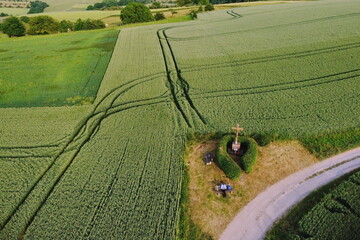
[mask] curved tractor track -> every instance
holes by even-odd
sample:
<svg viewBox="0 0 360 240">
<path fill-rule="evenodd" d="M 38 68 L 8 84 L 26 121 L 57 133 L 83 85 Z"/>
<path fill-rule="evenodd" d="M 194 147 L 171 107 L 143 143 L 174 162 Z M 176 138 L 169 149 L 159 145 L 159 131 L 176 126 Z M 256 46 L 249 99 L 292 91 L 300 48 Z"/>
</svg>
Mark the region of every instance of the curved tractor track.
<svg viewBox="0 0 360 240">
<path fill-rule="evenodd" d="M 141 84 L 155 80 L 163 73 L 159 73 L 130 81 L 116 88 L 109 92 L 102 98 L 98 102 L 89 116 L 82 121 L 65 145 L 55 157 L 46 169 L 32 186 L 19 203 L 5 220 L 0 227 L 0 239 L 6 239 L 14 234 L 14 229 L 20 235 L 24 234 L 33 221 L 35 217 L 52 192 L 83 147 L 99 130 L 101 122 L 108 117 L 116 113 L 126 110 L 143 106 L 147 106 L 167 102 L 169 101 L 169 96 L 165 93 L 157 97 L 145 99 L 116 103 L 119 97 L 131 89 Z M 45 146 L 35 146 L 27 148 L 40 148 Z M 60 145 L 48 145 L 53 147 L 57 147 Z"/>
<path fill-rule="evenodd" d="M 189 128 L 196 124 L 200 119 L 200 123 L 207 124 L 204 118 L 195 106 L 189 94 L 190 87 L 187 81 L 183 78 L 174 54 L 165 31 L 172 28 L 165 28 L 157 31 L 157 34 L 161 48 L 164 60 L 167 76 L 168 83 L 168 87 L 170 91 L 173 98 L 173 101 Z M 190 120 L 192 113 L 186 113 L 186 109 L 191 109 L 188 111 L 193 111 L 199 119 L 194 119 Z"/>
</svg>

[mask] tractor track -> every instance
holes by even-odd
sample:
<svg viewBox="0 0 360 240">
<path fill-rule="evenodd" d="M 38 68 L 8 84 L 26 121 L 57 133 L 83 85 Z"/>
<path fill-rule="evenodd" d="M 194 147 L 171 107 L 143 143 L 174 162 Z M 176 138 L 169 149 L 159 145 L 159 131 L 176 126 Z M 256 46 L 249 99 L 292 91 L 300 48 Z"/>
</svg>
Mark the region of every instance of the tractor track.
<svg viewBox="0 0 360 240">
<path fill-rule="evenodd" d="M 312 56 L 340 51 L 355 49 L 360 48 L 360 43 L 358 42 L 353 43 L 324 48 L 316 49 L 305 51 L 290 53 L 258 58 L 246 59 L 239 60 L 235 61 L 211 64 L 204 66 L 195 66 L 183 67 L 183 72 L 193 72 L 201 70 L 216 69 L 229 68 L 234 67 L 238 67 L 255 64 L 262 63 L 269 63 L 267 62 L 286 60 L 294 58 L 299 58 Z"/>
<path fill-rule="evenodd" d="M 167 73 L 168 87 L 170 91 L 175 105 L 178 110 L 186 123 L 188 127 L 192 128 L 193 126 L 190 121 L 191 115 L 186 109 L 186 103 L 190 109 L 195 112 L 196 115 L 200 122 L 205 125 L 207 124 L 204 118 L 195 106 L 189 94 L 190 87 L 188 83 L 182 76 L 172 48 L 169 42 L 168 37 L 165 31 L 172 28 L 165 28 L 157 30 L 157 35 L 162 53 L 164 61 L 166 73 Z M 192 121 L 194 124 L 198 120 L 194 119 Z M 166 52 L 166 51 L 170 52 L 170 58 Z M 188 112 L 188 114 L 185 113 Z"/>
<path fill-rule="evenodd" d="M 360 69 L 356 69 L 348 71 L 334 74 L 332 74 L 315 78 L 301 80 L 294 82 L 267 85 L 261 86 L 244 88 L 234 89 L 227 89 L 216 91 L 207 92 L 201 93 L 197 93 L 193 94 L 193 99 L 204 98 L 213 98 L 234 96 L 243 95 L 248 95 L 265 93 L 283 91 L 302 88 L 315 86 L 337 82 L 349 80 L 360 77 Z M 353 74 L 350 76 L 342 77 L 342 75 L 346 75 L 348 74 Z M 335 79 L 330 79 L 333 77 L 340 77 Z M 270 89 L 274 87 L 278 87 L 275 89 Z"/>
<path fill-rule="evenodd" d="M 303 21 L 291 23 L 282 24 L 270 26 L 262 27 L 251 29 L 235 31 L 226 32 L 220 33 L 216 33 L 207 35 L 190 37 L 179 38 L 173 37 L 169 37 L 168 39 L 172 41 L 184 41 L 195 40 L 205 38 L 207 38 L 211 36 L 224 36 L 234 34 L 259 31 L 275 29 L 282 28 L 297 26 L 302 25 L 315 23 L 334 20 L 340 19 L 347 18 L 357 17 L 360 16 L 360 13 L 349 13 L 351 14 L 335 15 L 333 16 L 314 19 Z"/>
<path fill-rule="evenodd" d="M 121 85 L 104 95 L 94 107 L 93 111 L 85 118 L 75 130 L 73 134 L 65 145 L 53 159 L 53 160 L 39 177 L 20 201 L 18 205 L 14 208 L 6 219 L 0 226 L 0 236 L 7 236 L 6 229 L 10 223 L 15 225 L 19 218 L 13 218 L 17 215 L 20 215 L 27 207 L 28 202 L 36 192 L 38 186 L 44 181 L 53 181 L 49 190 L 45 193 L 36 193 L 42 195 L 41 199 L 35 198 L 39 203 L 34 203 L 38 207 L 33 206 L 31 212 L 31 217 L 25 220 L 19 220 L 25 223 L 20 225 L 25 227 L 19 231 L 18 235 L 24 235 L 40 210 L 75 159 L 78 155 L 85 144 L 93 138 L 98 130 L 101 122 L 108 117 L 112 115 L 129 109 L 156 104 L 165 103 L 169 101 L 168 96 L 163 94 L 159 97 L 130 101 L 119 104 L 115 104 L 118 98 L 126 92 L 139 85 L 147 82 L 159 79 L 159 77 L 163 76 L 163 73 L 156 73 L 144 77 L 132 80 Z M 63 155 L 73 151 L 74 151 L 70 159 L 64 160 L 63 166 L 55 166 Z M 52 172 L 56 172 L 55 177 L 48 176 Z M 12 219 L 16 219 L 14 223 L 12 221 Z"/>
</svg>

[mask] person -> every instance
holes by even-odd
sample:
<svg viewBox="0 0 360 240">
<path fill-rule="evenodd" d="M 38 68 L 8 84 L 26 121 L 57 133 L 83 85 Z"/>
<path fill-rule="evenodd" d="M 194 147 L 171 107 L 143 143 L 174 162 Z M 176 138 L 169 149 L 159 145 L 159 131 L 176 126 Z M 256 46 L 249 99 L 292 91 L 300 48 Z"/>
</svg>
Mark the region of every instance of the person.
<svg viewBox="0 0 360 240">
<path fill-rule="evenodd" d="M 206 165 L 208 165 L 212 163 L 211 155 L 212 154 L 208 153 L 206 155 Z"/>
<path fill-rule="evenodd" d="M 231 185 L 227 185 L 227 191 L 231 193 L 232 193 L 232 189 Z"/>
<path fill-rule="evenodd" d="M 219 192 L 220 188 L 219 185 L 216 185 L 215 188 L 216 195 L 219 195 L 220 191 Z"/>
</svg>

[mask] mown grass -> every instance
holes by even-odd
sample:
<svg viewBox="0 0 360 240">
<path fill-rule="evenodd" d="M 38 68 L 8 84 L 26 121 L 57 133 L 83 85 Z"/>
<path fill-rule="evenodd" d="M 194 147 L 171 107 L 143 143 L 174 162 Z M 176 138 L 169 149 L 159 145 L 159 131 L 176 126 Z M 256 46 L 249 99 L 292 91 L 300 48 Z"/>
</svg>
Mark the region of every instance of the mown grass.
<svg viewBox="0 0 360 240">
<path fill-rule="evenodd" d="M 348 180 L 354 174 L 360 170 L 358 169 L 351 172 L 321 187 L 309 195 L 291 209 L 288 212 L 288 213 L 275 223 L 275 224 L 268 232 L 265 239 L 267 240 L 290 239 L 295 235 L 304 235 L 300 232 L 298 224 L 302 217 L 306 215 L 310 210 L 322 200 L 324 196 L 330 193 L 343 182 Z M 336 228 L 336 225 L 332 226 L 332 227 Z"/>
<path fill-rule="evenodd" d="M 0 107 L 23 107 L 46 106 L 74 105 L 92 103 L 95 97 L 111 56 L 118 34 L 117 30 L 93 31 L 33 37 L 26 37 L 15 39 L 1 38 L 0 43 L 1 59 L 0 94 Z"/>
</svg>

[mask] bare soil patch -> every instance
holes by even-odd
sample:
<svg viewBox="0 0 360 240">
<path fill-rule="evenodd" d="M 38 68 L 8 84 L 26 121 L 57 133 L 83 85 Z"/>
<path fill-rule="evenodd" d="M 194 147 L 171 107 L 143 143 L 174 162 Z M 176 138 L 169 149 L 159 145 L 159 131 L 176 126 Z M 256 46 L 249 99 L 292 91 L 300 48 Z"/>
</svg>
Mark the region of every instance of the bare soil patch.
<svg viewBox="0 0 360 240">
<path fill-rule="evenodd" d="M 319 161 L 316 157 L 310 154 L 298 141 L 280 142 L 274 142 L 265 147 L 259 147 L 259 157 L 252 173 L 250 175 L 243 172 L 239 180 L 235 181 L 230 181 L 216 164 L 206 165 L 204 159 L 206 152 L 213 152 L 214 157 L 217 145 L 217 141 L 209 141 L 201 144 L 196 144 L 192 146 L 187 157 L 187 162 L 189 166 L 190 183 L 189 188 L 191 215 L 192 220 L 206 233 L 217 239 L 238 212 L 243 207 L 250 201 L 269 186 L 294 173 Z M 223 181 L 232 185 L 235 191 L 227 199 L 216 195 L 214 191 L 214 187 L 219 181 Z"/>
</svg>

